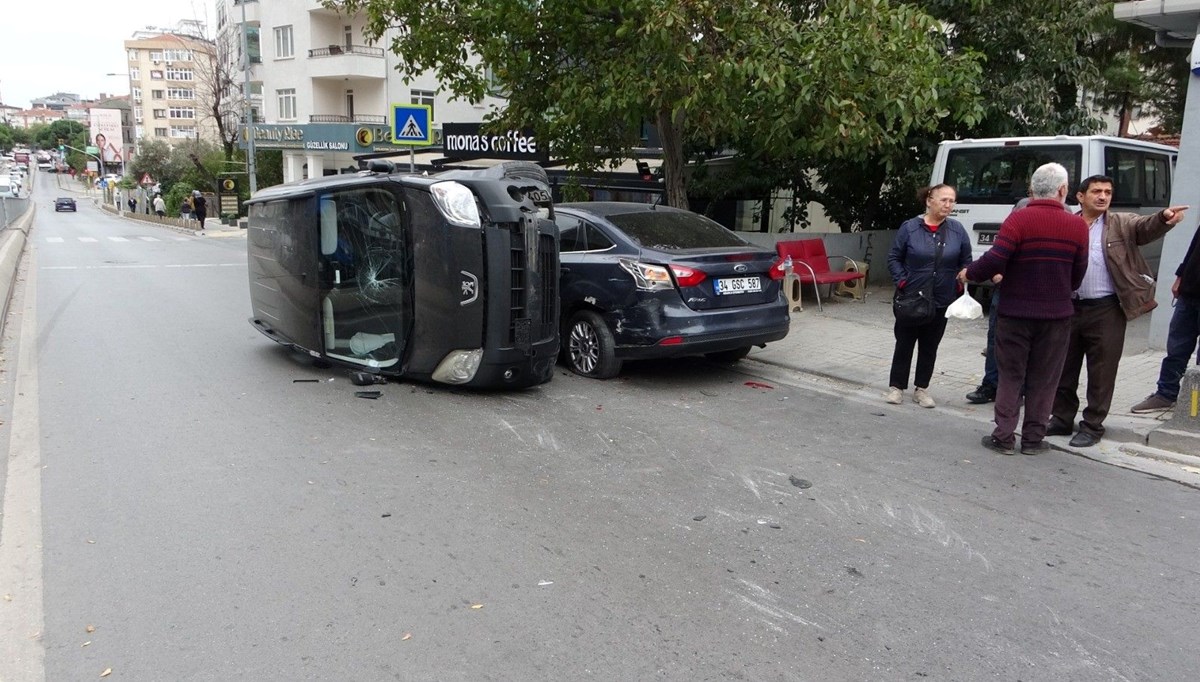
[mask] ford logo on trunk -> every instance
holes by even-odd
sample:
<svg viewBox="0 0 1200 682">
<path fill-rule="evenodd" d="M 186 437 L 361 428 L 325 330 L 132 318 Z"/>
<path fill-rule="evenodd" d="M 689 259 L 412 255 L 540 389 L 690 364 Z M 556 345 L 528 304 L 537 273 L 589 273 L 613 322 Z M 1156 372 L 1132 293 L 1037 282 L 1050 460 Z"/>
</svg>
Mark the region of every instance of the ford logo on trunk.
<svg viewBox="0 0 1200 682">
<path fill-rule="evenodd" d="M 739 273 L 743 273 L 748 270 L 748 266 L 745 264 L 736 264 L 733 268 L 735 272 Z"/>
</svg>

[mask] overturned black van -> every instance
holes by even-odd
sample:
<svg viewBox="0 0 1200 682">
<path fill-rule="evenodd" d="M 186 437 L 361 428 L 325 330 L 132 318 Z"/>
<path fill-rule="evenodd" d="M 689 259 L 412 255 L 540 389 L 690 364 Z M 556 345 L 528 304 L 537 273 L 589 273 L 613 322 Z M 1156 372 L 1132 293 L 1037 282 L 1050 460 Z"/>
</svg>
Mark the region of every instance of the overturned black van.
<svg viewBox="0 0 1200 682">
<path fill-rule="evenodd" d="M 391 165 L 373 161 L 372 170 L 284 184 L 259 191 L 248 202 L 249 282 L 253 325 L 271 339 L 309 355 L 361 371 L 478 388 L 520 388 L 549 381 L 558 351 L 558 241 L 556 225 L 538 215 L 551 201 L 545 174 L 537 165 L 515 162 L 480 171 L 452 171 L 431 176 L 393 173 Z"/>
</svg>

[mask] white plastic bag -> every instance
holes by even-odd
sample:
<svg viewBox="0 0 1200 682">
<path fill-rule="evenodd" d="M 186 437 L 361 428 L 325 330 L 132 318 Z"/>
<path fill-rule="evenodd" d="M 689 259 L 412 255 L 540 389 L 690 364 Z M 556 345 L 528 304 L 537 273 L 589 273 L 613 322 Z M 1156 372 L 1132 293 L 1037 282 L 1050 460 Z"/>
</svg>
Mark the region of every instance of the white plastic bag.
<svg viewBox="0 0 1200 682">
<path fill-rule="evenodd" d="M 954 301 L 947 309 L 945 316 L 950 319 L 972 320 L 981 318 L 983 314 L 982 305 L 966 292 Z"/>
</svg>

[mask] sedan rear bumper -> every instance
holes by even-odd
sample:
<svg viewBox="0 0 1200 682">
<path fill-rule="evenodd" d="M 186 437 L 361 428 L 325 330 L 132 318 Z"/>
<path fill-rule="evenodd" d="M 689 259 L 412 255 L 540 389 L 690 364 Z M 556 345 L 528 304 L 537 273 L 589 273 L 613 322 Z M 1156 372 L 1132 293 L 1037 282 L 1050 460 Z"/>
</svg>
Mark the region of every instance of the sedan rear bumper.
<svg viewBox="0 0 1200 682">
<path fill-rule="evenodd" d="M 730 309 L 695 311 L 666 297 L 648 297 L 637 304 L 623 309 L 623 314 L 612 312 L 605 316 L 616 341 L 615 356 L 624 359 L 643 359 L 682 356 L 717 352 L 759 345 L 783 339 L 789 331 L 790 317 L 786 303 L 781 299 L 771 303 Z M 662 344 L 663 339 L 677 339 L 676 343 Z"/>
</svg>

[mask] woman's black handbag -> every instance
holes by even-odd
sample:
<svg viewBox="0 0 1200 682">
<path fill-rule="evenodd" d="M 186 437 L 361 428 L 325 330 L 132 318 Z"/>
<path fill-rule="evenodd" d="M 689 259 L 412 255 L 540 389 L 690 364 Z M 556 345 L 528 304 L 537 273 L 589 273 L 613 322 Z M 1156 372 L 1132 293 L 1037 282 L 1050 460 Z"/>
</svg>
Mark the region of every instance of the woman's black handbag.
<svg viewBox="0 0 1200 682">
<path fill-rule="evenodd" d="M 933 322 L 936 316 L 937 310 L 933 297 L 933 289 L 937 276 L 937 266 L 941 258 L 945 242 L 945 233 L 941 232 L 937 238 L 934 260 L 934 271 L 926 287 L 918 290 L 914 289 L 897 289 L 893 298 L 893 313 L 899 326 L 920 326 Z"/>
<path fill-rule="evenodd" d="M 897 289 L 893 298 L 892 307 L 898 326 L 920 326 L 930 323 L 935 319 L 936 307 L 932 298 L 932 286 L 919 290 L 907 290 Z"/>
</svg>

